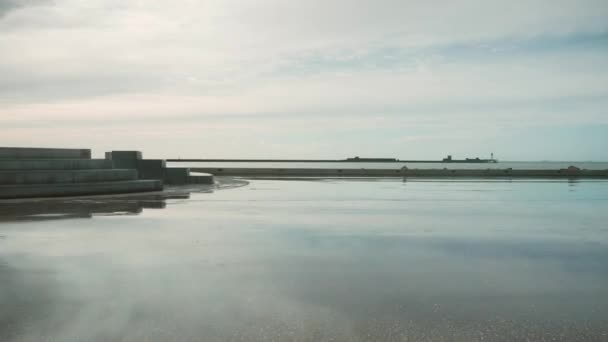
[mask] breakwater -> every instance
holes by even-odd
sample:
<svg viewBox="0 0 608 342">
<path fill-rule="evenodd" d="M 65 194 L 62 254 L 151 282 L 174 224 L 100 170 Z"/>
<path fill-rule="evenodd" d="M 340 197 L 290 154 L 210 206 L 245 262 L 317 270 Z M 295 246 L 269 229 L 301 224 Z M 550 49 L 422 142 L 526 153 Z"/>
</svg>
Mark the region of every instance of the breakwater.
<svg viewBox="0 0 608 342">
<path fill-rule="evenodd" d="M 336 159 L 183 159 L 180 158 L 176 159 L 167 159 L 166 162 L 187 162 L 222 163 L 461 163 L 465 164 L 470 163 L 476 164 L 483 163 L 495 163 L 498 161 L 494 159 L 472 159 L 454 160 L 450 159 L 436 160 L 402 160 L 394 158 L 358 158 Z"/>
<path fill-rule="evenodd" d="M 347 168 L 343 169 L 335 168 L 211 168 L 207 167 L 201 168 L 190 168 L 194 172 L 211 173 L 218 176 L 284 177 L 399 177 L 456 178 L 575 178 L 608 179 L 608 170 L 591 170 L 579 169 L 574 167 L 562 169 L 482 169 L 410 169 L 406 168 L 398 169 L 362 169 Z"/>
<path fill-rule="evenodd" d="M 128 167 L 116 167 L 111 160 L 97 159 L 91 159 L 91 149 L 35 148 L 0 147 L 0 199 L 9 199 L 35 197 L 76 196 L 158 191 L 163 189 L 162 180 L 140 179 L 136 169 Z"/>
<path fill-rule="evenodd" d="M 191 174 L 189 168 L 167 168 L 165 160 L 143 159 L 140 151 L 107 151 L 105 159 L 91 159 L 91 149 L 39 148 L 9 147 L 0 147 L 0 199 L 9 199 L 37 197 L 76 196 L 161 191 L 164 184 L 179 185 L 202 184 L 214 184 L 213 174 Z"/>
</svg>

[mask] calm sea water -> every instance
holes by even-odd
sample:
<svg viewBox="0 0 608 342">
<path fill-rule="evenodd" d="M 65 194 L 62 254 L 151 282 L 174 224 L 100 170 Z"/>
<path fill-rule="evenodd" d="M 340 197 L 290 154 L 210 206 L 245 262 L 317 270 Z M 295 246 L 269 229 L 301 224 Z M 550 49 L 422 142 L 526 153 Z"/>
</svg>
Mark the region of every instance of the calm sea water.
<svg viewBox="0 0 608 342">
<path fill-rule="evenodd" d="M 607 341 L 608 333 L 608 181 L 486 181 L 314 180 L 252 180 L 248 186 L 162 201 L 151 199 L 106 199 L 42 202 L 0 205 L 0 275 L 0 341 L 495 341 L 516 340 Z"/>
<path fill-rule="evenodd" d="M 170 166 L 179 167 L 221 167 L 228 168 L 232 167 L 253 168 L 333 168 L 346 169 L 351 168 L 358 169 L 362 168 L 369 169 L 398 169 L 403 167 L 423 169 L 441 169 L 445 168 L 452 169 L 504 169 L 508 168 L 519 169 L 557 169 L 566 168 L 572 165 L 583 169 L 600 170 L 604 170 L 608 169 L 608 162 L 572 162 L 564 161 L 562 162 L 509 162 L 487 163 L 419 163 L 349 163 L 345 162 L 341 163 L 248 163 L 232 162 L 228 163 L 224 162 L 175 162 L 169 163 Z"/>
</svg>

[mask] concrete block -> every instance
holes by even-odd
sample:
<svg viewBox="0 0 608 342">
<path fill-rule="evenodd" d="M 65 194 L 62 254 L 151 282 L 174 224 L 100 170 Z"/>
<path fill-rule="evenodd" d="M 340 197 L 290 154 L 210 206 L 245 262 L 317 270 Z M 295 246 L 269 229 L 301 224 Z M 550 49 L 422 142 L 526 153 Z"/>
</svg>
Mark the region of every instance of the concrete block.
<svg viewBox="0 0 608 342">
<path fill-rule="evenodd" d="M 75 196 L 110 194 L 160 191 L 164 188 L 161 180 L 131 180 L 129 181 L 99 182 L 93 183 L 72 183 L 50 184 L 4 185 L 0 185 L 0 198 L 5 199 L 17 198 L 40 197 Z"/>
<path fill-rule="evenodd" d="M 0 147 L 0 159 L 74 159 L 91 159 L 91 149 L 73 149 L 51 148 L 32 148 L 10 147 Z"/>
<path fill-rule="evenodd" d="M 189 175 L 187 183 L 190 184 L 214 184 L 215 182 L 214 177 L 212 174 L 200 173 L 193 173 Z"/>
<path fill-rule="evenodd" d="M 139 151 L 112 151 L 107 153 L 106 154 L 106 159 L 111 159 L 114 167 L 117 168 L 128 168 L 137 169 L 138 161 L 142 159 L 142 153 Z"/>
<path fill-rule="evenodd" d="M 86 183 L 101 182 L 135 180 L 137 179 L 137 171 L 129 169 L 111 169 L 107 170 L 28 170 L 6 171 L 0 171 L 0 184 L 6 185 L 15 184 L 48 184 L 50 185 L 64 183 Z"/>
<path fill-rule="evenodd" d="M 113 160 L 116 159 L 142 159 L 142 152 L 140 151 L 112 151 L 106 153 L 106 157 L 109 154 Z"/>
<path fill-rule="evenodd" d="M 164 178 L 165 184 L 171 184 L 175 185 L 188 184 L 190 172 L 190 168 L 164 168 Z"/>
<path fill-rule="evenodd" d="M 33 160 L 4 160 L 0 159 L 0 171 L 11 170 L 65 170 L 88 169 L 112 169 L 112 163 L 110 160 L 100 159 L 55 159 Z"/>
<path fill-rule="evenodd" d="M 137 160 L 135 167 L 139 174 L 139 179 L 153 179 L 164 180 L 165 176 L 165 172 L 166 164 L 165 160 L 146 159 Z"/>
</svg>

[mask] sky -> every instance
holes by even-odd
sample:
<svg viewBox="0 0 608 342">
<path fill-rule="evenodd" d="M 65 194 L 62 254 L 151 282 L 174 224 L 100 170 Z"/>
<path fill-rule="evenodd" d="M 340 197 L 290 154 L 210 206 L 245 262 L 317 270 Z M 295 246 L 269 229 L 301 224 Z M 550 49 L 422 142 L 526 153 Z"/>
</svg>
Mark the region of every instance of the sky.
<svg viewBox="0 0 608 342">
<path fill-rule="evenodd" d="M 352 156 L 439 159 L 450 153 L 456 158 L 487 157 L 493 152 L 500 160 L 553 160 L 608 161 L 608 0 L 480 0 L 476 1 L 342 0 L 0 0 L 0 146 L 92 148 L 97 157 L 110 150 L 140 150 L 150 158 L 343 158 Z"/>
</svg>

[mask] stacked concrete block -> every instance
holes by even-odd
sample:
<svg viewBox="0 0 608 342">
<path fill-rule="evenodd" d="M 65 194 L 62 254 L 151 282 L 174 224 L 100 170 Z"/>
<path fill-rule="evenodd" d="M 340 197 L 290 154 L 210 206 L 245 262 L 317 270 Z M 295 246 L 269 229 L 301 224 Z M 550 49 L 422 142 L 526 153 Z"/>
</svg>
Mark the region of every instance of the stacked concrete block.
<svg viewBox="0 0 608 342">
<path fill-rule="evenodd" d="M 106 182 L 128 180 L 137 180 L 137 171 L 132 169 L 90 169 L 88 170 L 13 170 L 0 172 L 0 185 L 21 184 L 45 184 L 68 183 L 79 183 Z"/>
<path fill-rule="evenodd" d="M 104 159 L 42 159 L 38 160 L 22 159 L 0 159 L 0 170 L 4 171 L 7 170 L 81 170 L 92 169 L 96 170 L 105 169 L 112 169 L 112 162 Z"/>
<path fill-rule="evenodd" d="M 166 164 L 165 160 L 151 159 L 141 159 L 138 160 L 136 169 L 138 170 L 141 179 L 159 179 L 164 181 L 170 184 L 165 176 Z"/>
<path fill-rule="evenodd" d="M 19 160 L 30 159 L 28 160 L 42 159 L 46 160 L 51 159 L 91 159 L 91 149 L 68 149 L 46 148 L 31 148 L 9 147 L 0 147 L 0 159 Z"/>
<path fill-rule="evenodd" d="M 189 184 L 213 184 L 214 182 L 214 177 L 212 174 L 208 173 L 198 173 L 194 172 L 196 173 L 190 173 L 188 180 Z"/>
<path fill-rule="evenodd" d="M 170 168 L 166 166 L 166 161 L 159 159 L 143 159 L 140 151 L 113 151 L 106 153 L 106 159 L 111 160 L 113 167 L 130 167 L 134 168 L 138 171 L 140 179 L 157 179 L 162 180 L 165 184 L 174 185 L 199 184 L 214 184 L 214 179 L 212 174 L 191 174 L 189 168 Z"/>
<path fill-rule="evenodd" d="M 157 191 L 163 188 L 162 180 L 140 180 L 136 169 L 127 167 L 123 168 L 114 168 L 111 161 L 100 159 L 91 159 L 91 151 L 87 149 L 16 148 L 0 147 L 0 198 L 48 197 L 123 193 Z"/>
<path fill-rule="evenodd" d="M 167 184 L 188 184 L 188 178 L 190 175 L 190 168 L 164 168 L 164 179 Z"/>
</svg>

